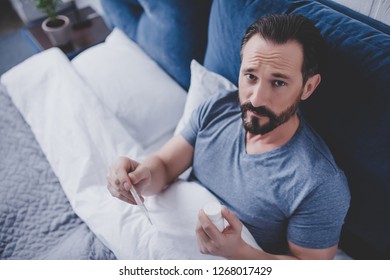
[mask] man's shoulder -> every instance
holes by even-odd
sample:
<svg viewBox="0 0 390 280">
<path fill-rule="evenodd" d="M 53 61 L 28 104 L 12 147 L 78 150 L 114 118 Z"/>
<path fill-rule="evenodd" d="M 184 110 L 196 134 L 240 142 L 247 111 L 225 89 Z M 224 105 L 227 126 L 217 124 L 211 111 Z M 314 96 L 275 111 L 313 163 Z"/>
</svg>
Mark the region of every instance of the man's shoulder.
<svg viewBox="0 0 390 280">
<path fill-rule="evenodd" d="M 238 91 L 223 91 L 218 93 L 217 93 L 210 97 L 201 104 L 199 109 L 200 111 L 200 115 L 207 116 L 212 118 L 217 115 L 224 114 L 228 112 L 235 112 L 240 110 L 239 104 Z"/>
<path fill-rule="evenodd" d="M 233 91 L 225 91 L 227 90 L 216 93 L 205 101 L 205 104 L 212 105 L 213 105 L 216 103 L 220 104 L 218 105 L 224 104 L 228 104 L 233 103 L 234 105 L 238 105 L 238 92 L 237 90 Z"/>
<path fill-rule="evenodd" d="M 300 149 L 302 157 L 301 160 L 303 161 L 310 172 L 319 173 L 326 177 L 329 176 L 334 176 L 338 175 L 341 171 L 336 162 L 329 148 L 325 142 L 319 134 L 301 117 L 301 122 L 299 142 L 296 149 Z"/>
<path fill-rule="evenodd" d="M 349 196 L 348 183 L 345 175 L 343 171 L 336 162 L 330 150 L 324 141 L 316 131 L 308 124 L 303 119 L 299 134 L 300 133 L 298 142 L 295 148 L 294 154 L 297 156 L 296 161 L 296 166 L 302 179 L 308 184 L 302 184 L 307 193 L 311 193 L 314 189 L 320 190 L 323 193 L 329 194 L 332 193 L 336 196 L 340 196 L 347 200 Z"/>
</svg>

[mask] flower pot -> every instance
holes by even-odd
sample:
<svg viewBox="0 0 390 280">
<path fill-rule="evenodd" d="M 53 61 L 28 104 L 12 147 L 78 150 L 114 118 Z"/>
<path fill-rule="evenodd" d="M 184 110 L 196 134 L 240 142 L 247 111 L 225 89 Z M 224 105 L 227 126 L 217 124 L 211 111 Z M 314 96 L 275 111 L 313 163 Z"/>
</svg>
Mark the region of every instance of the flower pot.
<svg viewBox="0 0 390 280">
<path fill-rule="evenodd" d="M 59 15 L 58 14 L 56 23 L 53 23 L 48 17 L 47 19 L 43 21 L 41 26 L 43 30 L 44 30 L 53 46 L 61 46 L 65 45 L 70 42 L 70 22 L 69 18 L 63 15 Z"/>
</svg>

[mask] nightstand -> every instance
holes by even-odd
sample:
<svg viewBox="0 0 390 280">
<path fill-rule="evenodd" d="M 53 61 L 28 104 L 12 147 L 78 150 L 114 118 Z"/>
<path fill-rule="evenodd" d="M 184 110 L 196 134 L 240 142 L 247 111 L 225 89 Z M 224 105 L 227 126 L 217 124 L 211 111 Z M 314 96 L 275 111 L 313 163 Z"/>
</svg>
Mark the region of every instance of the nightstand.
<svg viewBox="0 0 390 280">
<path fill-rule="evenodd" d="M 90 6 L 79 10 L 79 13 L 82 19 L 89 19 L 89 24 L 71 29 L 71 41 L 69 44 L 58 47 L 71 59 L 84 50 L 96 44 L 103 42 L 111 31 L 106 25 L 102 17 L 95 12 Z M 27 34 L 39 50 L 45 50 L 53 47 L 47 36 L 41 27 L 43 19 L 30 23 L 26 28 Z M 60 13 L 68 16 L 73 24 L 76 22 L 77 14 L 71 9 Z"/>
</svg>

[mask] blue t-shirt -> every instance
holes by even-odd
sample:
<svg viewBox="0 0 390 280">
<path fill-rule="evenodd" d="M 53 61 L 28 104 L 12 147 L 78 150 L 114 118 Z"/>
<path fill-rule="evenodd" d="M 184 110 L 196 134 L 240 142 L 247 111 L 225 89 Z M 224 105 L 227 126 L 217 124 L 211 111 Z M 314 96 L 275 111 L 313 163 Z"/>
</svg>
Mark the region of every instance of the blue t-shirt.
<svg viewBox="0 0 390 280">
<path fill-rule="evenodd" d="M 300 126 L 294 136 L 283 146 L 271 151 L 259 154 L 247 154 L 245 144 L 245 132 L 242 121 L 237 91 L 216 95 L 204 103 L 194 112 L 188 125 L 181 134 L 194 148 L 194 155 L 191 178 L 197 181 L 208 189 L 225 205 L 236 214 L 251 233 L 263 250 L 276 254 L 288 252 L 287 239 L 301 247 L 314 248 L 326 248 L 338 244 L 342 225 L 349 206 L 350 196 L 347 181 L 343 173 L 337 166 L 329 150 L 323 141 L 300 116 Z"/>
</svg>

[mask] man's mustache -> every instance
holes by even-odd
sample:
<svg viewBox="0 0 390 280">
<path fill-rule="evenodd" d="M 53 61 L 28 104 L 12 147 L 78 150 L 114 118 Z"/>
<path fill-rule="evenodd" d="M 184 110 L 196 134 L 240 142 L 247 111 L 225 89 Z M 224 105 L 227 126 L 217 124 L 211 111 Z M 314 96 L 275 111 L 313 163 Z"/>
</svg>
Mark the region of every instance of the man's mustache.
<svg viewBox="0 0 390 280">
<path fill-rule="evenodd" d="M 261 116 L 265 116 L 271 119 L 276 119 L 277 117 L 275 113 L 265 106 L 254 107 L 251 103 L 250 101 L 249 101 L 242 104 L 241 107 L 242 112 L 245 113 L 248 111 L 250 111 L 256 113 L 256 114 Z"/>
</svg>

